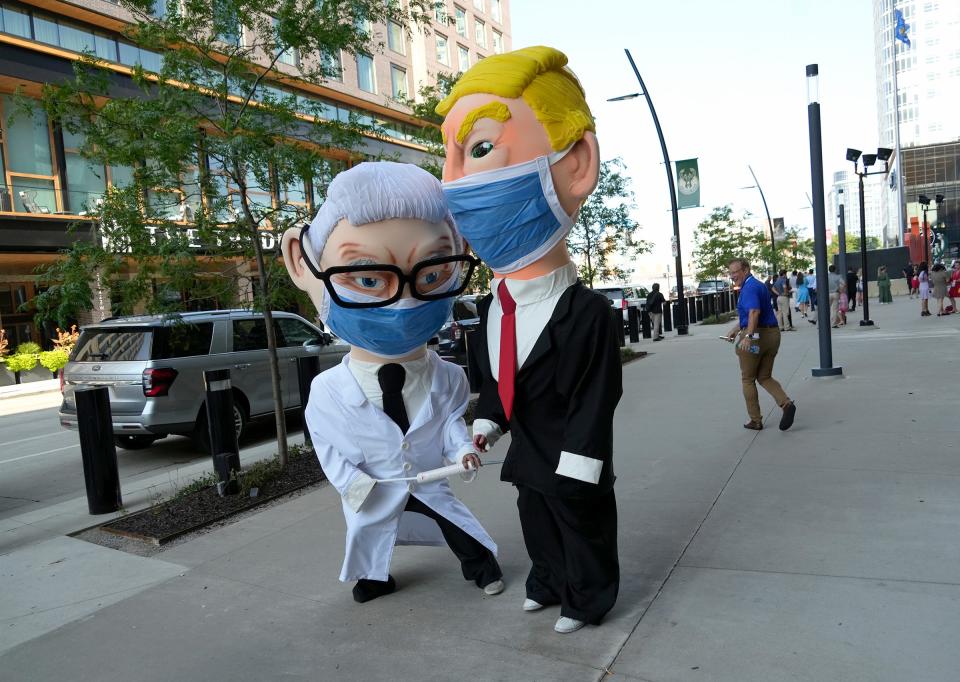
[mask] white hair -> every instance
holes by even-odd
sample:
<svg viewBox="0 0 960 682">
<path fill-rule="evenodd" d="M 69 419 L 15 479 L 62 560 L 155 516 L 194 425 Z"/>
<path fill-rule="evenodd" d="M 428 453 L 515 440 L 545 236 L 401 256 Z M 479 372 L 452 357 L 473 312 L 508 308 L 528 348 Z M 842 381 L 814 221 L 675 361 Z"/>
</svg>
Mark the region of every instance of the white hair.
<svg viewBox="0 0 960 682">
<path fill-rule="evenodd" d="M 453 232 L 457 253 L 463 252 L 463 244 L 443 194 L 439 180 L 420 167 L 410 164 L 381 161 L 361 163 L 335 176 L 328 188 L 327 197 L 311 223 L 307 236 L 310 246 L 310 251 L 318 265 L 327 241 L 334 228 L 344 217 L 355 227 L 391 219 L 417 219 L 432 223 L 446 222 Z"/>
</svg>

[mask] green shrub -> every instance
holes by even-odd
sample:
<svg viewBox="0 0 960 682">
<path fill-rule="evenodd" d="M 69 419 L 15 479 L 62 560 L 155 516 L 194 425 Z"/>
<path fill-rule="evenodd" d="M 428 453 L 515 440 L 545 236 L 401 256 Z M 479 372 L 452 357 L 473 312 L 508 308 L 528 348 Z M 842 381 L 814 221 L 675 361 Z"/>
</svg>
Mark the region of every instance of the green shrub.
<svg viewBox="0 0 960 682">
<path fill-rule="evenodd" d="M 37 356 L 34 354 L 17 353 L 6 358 L 5 362 L 8 370 L 15 373 L 32 370 L 37 365 Z"/>
<path fill-rule="evenodd" d="M 18 345 L 14 354 L 27 354 L 36 355 L 40 353 L 42 349 L 39 344 L 32 342 L 25 342 Z"/>
<path fill-rule="evenodd" d="M 69 352 L 65 349 L 58 349 L 48 351 L 40 352 L 38 357 L 41 365 L 50 371 L 54 373 L 61 369 L 67 364 L 69 357 Z"/>
</svg>

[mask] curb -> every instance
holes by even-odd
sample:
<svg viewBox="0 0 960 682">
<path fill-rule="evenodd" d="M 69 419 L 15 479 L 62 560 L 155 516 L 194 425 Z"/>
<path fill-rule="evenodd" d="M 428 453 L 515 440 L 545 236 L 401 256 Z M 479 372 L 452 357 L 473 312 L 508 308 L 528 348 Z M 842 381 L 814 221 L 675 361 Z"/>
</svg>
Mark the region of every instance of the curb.
<svg viewBox="0 0 960 682">
<path fill-rule="evenodd" d="M 0 387 L 0 400 L 9 399 L 27 395 L 32 395 L 50 392 L 59 392 L 60 388 L 59 379 L 36 381 L 17 385 Z"/>
</svg>

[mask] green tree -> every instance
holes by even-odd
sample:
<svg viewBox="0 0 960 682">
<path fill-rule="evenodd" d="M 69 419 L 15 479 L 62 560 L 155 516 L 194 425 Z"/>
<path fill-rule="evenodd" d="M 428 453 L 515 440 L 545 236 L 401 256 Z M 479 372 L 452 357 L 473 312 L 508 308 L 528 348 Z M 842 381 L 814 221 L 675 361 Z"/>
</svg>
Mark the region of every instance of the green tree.
<svg viewBox="0 0 960 682">
<path fill-rule="evenodd" d="M 742 218 L 734 218 L 732 206 L 714 207 L 709 217 L 698 225 L 694 233 L 695 245 L 693 255 L 698 279 L 725 279 L 729 262 L 734 258 L 745 258 L 752 264 L 756 264 L 765 240 L 763 233 L 747 225 Z"/>
<path fill-rule="evenodd" d="M 785 269 L 789 271 L 796 270 L 805 270 L 812 266 L 814 258 L 813 240 L 802 237 L 798 226 L 791 226 L 785 230 L 784 234 L 776 239 L 775 246 L 775 255 L 769 241 L 768 234 L 764 233 L 757 247 L 755 254 L 757 272 L 774 270 L 773 262 L 777 263 L 775 270 Z"/>
<path fill-rule="evenodd" d="M 361 0 L 316 2 L 301 0 L 169 0 L 165 12 L 155 12 L 154 0 L 118 0 L 136 18 L 126 32 L 133 43 L 162 56 L 151 71 L 137 65 L 131 79 L 140 92 L 129 97 L 115 87 L 114 74 L 91 53 L 75 64 L 73 79 L 44 86 L 41 105 L 51 119 L 77 140 L 84 157 L 130 180 L 105 192 L 101 205 L 86 207 L 99 213 L 95 243 L 78 241 L 44 276 L 53 286 L 37 302 L 39 316 L 65 324 L 107 290 L 128 310 L 139 305 L 152 312 L 178 313 L 189 307 L 206 308 L 251 303 L 265 317 L 280 461 L 286 465 L 287 442 L 272 310 L 289 306 L 294 300 L 279 254 L 279 237 L 286 228 L 307 219 L 314 204 L 308 188 L 319 196 L 345 159 L 361 158 L 365 138 L 383 133 L 371 118 L 352 113 L 347 121 L 330 114 L 328 104 L 281 87 L 285 80 L 316 86 L 340 71 L 340 52 L 359 55 L 383 48 L 370 29 L 373 23 L 398 22 L 405 30 L 429 20 L 429 0 Z M 294 76 L 282 74 L 281 63 L 293 66 Z"/>
<path fill-rule="evenodd" d="M 845 239 L 845 243 L 847 253 L 859 253 L 860 249 L 860 239 L 859 234 L 852 234 L 848 232 Z M 833 256 L 839 254 L 839 235 L 835 232 L 828 247 L 828 255 Z M 879 238 L 875 236 L 867 236 L 867 250 L 873 250 L 881 248 L 881 243 Z"/>
<path fill-rule="evenodd" d="M 580 276 L 592 288 L 596 280 L 624 280 L 629 273 L 613 262 L 613 256 L 618 255 L 632 257 L 651 250 L 650 244 L 643 240 L 636 240 L 634 234 L 640 226 L 629 215 L 634 206 L 629 176 L 625 174 L 626 166 L 620 157 L 601 162 L 597 187 L 580 209 L 577 220 L 567 238 L 567 245 L 571 255 L 580 260 L 579 268 Z"/>
</svg>

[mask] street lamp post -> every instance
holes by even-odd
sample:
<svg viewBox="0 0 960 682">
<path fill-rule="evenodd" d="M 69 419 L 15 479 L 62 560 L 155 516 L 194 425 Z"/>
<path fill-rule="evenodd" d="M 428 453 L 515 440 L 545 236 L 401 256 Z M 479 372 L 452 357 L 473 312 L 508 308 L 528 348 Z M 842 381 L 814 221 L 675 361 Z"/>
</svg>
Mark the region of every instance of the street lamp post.
<svg viewBox="0 0 960 682">
<path fill-rule="evenodd" d="M 923 220 L 924 259 L 929 268 L 930 264 L 929 237 L 928 230 L 927 213 L 931 199 L 924 195 L 919 195 L 918 199 L 922 206 Z"/>
<path fill-rule="evenodd" d="M 846 277 L 847 268 L 846 253 L 845 214 L 844 199 L 843 194 L 844 192 L 843 188 L 838 188 L 839 199 L 838 214 L 838 244 L 839 248 L 838 259 L 839 270 L 842 277 Z M 847 292 L 848 296 L 855 296 L 855 292 Z"/>
<path fill-rule="evenodd" d="M 765 197 L 759 182 L 750 165 L 747 166 L 755 182 L 754 186 L 745 187 L 740 189 L 750 189 L 755 187 L 759 191 L 768 221 L 768 225 L 770 233 L 771 253 L 771 263 L 775 278 L 779 273 L 773 224 Z"/>
<path fill-rule="evenodd" d="M 854 171 L 858 178 L 859 199 L 860 207 L 860 245 L 861 267 L 863 274 L 863 298 L 862 311 L 863 317 L 859 326 L 874 326 L 873 321 L 869 317 L 869 273 L 867 261 L 867 243 L 865 225 L 865 207 L 864 176 L 888 173 L 889 160 L 892 154 L 892 150 L 885 148 L 878 148 L 876 154 L 861 154 L 860 150 L 848 148 L 846 154 L 846 159 L 854 164 Z M 869 172 L 868 168 L 874 165 L 878 159 L 884 163 L 883 170 Z M 857 162 L 859 158 L 862 165 L 862 171 L 858 169 Z"/>
<path fill-rule="evenodd" d="M 806 73 L 808 104 L 808 121 L 811 167 L 811 177 L 817 287 L 818 292 L 828 292 L 826 229 L 820 109 L 819 102 L 818 64 L 806 65 Z M 813 377 L 836 376 L 842 374 L 842 367 L 833 367 L 831 337 L 830 305 L 818 305 L 818 324 L 820 367 L 812 370 Z"/>
<path fill-rule="evenodd" d="M 673 237 L 672 244 L 675 261 L 677 286 L 677 303 L 678 313 L 674 323 L 678 335 L 684 335 L 689 334 L 687 309 L 684 294 L 679 226 L 679 218 L 676 194 L 672 168 L 659 120 L 650 96 L 629 50 L 625 49 L 626 55 L 643 92 L 612 98 L 607 101 L 619 101 L 644 96 L 650 110 L 659 140 L 663 156 L 665 169 L 667 174 L 673 223 Z"/>
</svg>

